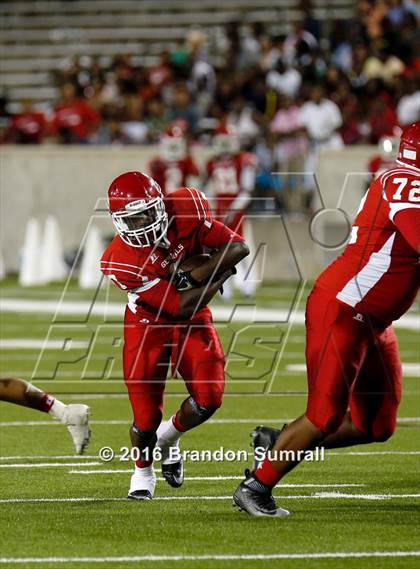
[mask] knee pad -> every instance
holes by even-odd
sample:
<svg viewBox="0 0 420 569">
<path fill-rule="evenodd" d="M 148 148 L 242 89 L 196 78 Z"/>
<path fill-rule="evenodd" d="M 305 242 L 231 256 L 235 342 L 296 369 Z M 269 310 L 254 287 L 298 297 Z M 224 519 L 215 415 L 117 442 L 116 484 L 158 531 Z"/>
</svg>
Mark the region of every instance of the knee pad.
<svg viewBox="0 0 420 569">
<path fill-rule="evenodd" d="M 132 445 L 138 448 L 142 453 L 147 450 L 148 452 L 140 459 L 148 460 L 157 442 L 157 436 L 155 430 L 141 431 L 134 423 L 130 429 L 130 433 Z M 145 456 L 149 453 L 149 457 Z"/>
<path fill-rule="evenodd" d="M 218 408 L 220 406 L 208 406 L 208 407 L 200 405 L 191 397 L 190 396 L 188 400 L 194 412 L 204 421 L 211 417 L 215 412 Z"/>
</svg>

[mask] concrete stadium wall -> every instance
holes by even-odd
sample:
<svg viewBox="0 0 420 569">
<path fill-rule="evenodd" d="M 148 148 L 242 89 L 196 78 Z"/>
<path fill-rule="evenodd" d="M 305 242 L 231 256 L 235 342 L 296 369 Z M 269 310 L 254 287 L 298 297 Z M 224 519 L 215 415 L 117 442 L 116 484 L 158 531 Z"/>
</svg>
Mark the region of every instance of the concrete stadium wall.
<svg viewBox="0 0 420 569">
<path fill-rule="evenodd" d="M 51 214 L 57 217 L 60 226 L 65 249 L 78 248 L 92 215 L 103 233 L 110 234 L 113 226 L 105 213 L 94 213 L 99 199 L 105 207 L 104 197 L 110 181 L 122 171 L 145 169 L 151 156 L 156 153 L 156 147 L 106 147 L 84 146 L 70 147 L 45 145 L 40 147 L 22 146 L 4 146 L 1 150 L 0 188 L 1 194 L 1 251 L 8 271 L 17 270 L 27 221 L 31 216 L 43 220 Z M 343 215 L 332 211 L 326 211 L 317 216 L 310 229 L 309 221 L 286 215 L 282 220 L 269 217 L 257 219 L 252 215 L 252 225 L 256 244 L 266 243 L 265 252 L 264 278 L 271 280 L 296 278 L 297 272 L 289 241 L 305 277 L 314 278 L 321 268 L 338 254 L 340 248 L 330 248 L 331 244 L 342 241 L 348 229 Z M 376 150 L 371 147 L 355 147 L 339 151 L 328 151 L 319 156 L 317 177 L 325 206 L 333 210 L 339 205 L 351 220 L 354 216 L 365 186 L 366 175 L 365 171 L 367 159 Z M 198 149 L 195 153 L 198 162 L 203 164 L 208 156 L 208 151 Z M 327 244 L 326 248 L 317 244 L 314 239 Z"/>
</svg>

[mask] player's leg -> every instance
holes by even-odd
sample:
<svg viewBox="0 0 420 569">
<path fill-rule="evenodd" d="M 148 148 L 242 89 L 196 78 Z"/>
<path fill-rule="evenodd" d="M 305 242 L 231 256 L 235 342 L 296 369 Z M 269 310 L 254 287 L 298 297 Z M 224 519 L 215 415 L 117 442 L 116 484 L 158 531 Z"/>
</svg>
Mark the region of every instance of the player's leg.
<svg viewBox="0 0 420 569">
<path fill-rule="evenodd" d="M 255 515 L 285 515 L 285 510 L 277 510 L 271 496 L 271 491 L 280 479 L 300 462 L 299 451 L 311 450 L 321 443 L 327 435 L 336 431 L 344 420 L 349 400 L 351 387 L 359 371 L 365 357 L 368 343 L 367 324 L 354 319 L 355 311 L 319 290 L 315 290 L 308 299 L 306 319 L 307 327 L 307 340 L 306 355 L 308 375 L 308 400 L 306 413 L 288 425 L 280 434 L 273 448 L 272 459 L 268 457 L 263 461 L 262 466 L 252 473 L 238 488 L 233 497 L 238 506 Z"/>
<path fill-rule="evenodd" d="M 376 337 L 376 342 L 371 344 L 361 371 L 354 385 L 350 399 L 350 414 L 352 422 L 357 430 L 364 434 L 365 442 L 383 442 L 389 439 L 395 431 L 397 422 L 397 413 L 401 398 L 402 384 L 402 372 L 397 339 L 392 325 Z"/>
<path fill-rule="evenodd" d="M 328 435 L 322 442 L 322 447 L 329 449 L 358 445 L 370 442 L 364 433 L 358 430 L 352 421 L 350 411 L 347 411 L 344 419 L 338 430 L 334 433 Z"/>
<path fill-rule="evenodd" d="M 156 432 L 162 418 L 163 396 L 170 354 L 170 350 L 168 346 L 168 328 L 164 326 L 141 324 L 126 317 L 124 336 L 125 340 L 123 355 L 124 376 L 133 413 L 133 424 L 130 428 L 130 439 L 133 447 L 138 449 L 138 459 L 135 463 L 135 469 L 131 479 L 128 497 L 139 500 L 152 499 L 156 483 L 156 478 L 153 466 L 153 452 L 157 439 Z"/>
<path fill-rule="evenodd" d="M 399 355 L 397 339 L 391 326 L 376 338 L 372 338 L 363 364 L 359 374 L 352 388 L 350 399 L 350 408 L 347 412 L 342 423 L 337 431 L 328 435 L 321 443 L 324 448 L 330 449 L 385 441 L 392 435 L 396 426 L 397 412 L 401 396 L 401 365 Z M 279 431 L 268 427 L 261 427 L 255 430 L 257 440 L 254 446 L 270 448 L 274 446 L 273 438 L 277 438 Z"/>
<path fill-rule="evenodd" d="M 179 459 L 179 441 L 183 433 L 196 427 L 208 420 L 221 405 L 224 389 L 224 356 L 221 342 L 213 325 L 208 323 L 188 327 L 184 327 L 180 335 L 178 369 L 185 382 L 190 395 L 182 403 L 177 413 L 168 420 L 162 423 L 158 430 L 158 444 L 164 453 L 162 464 L 162 473 L 169 484 L 175 487 L 180 486 L 183 480 L 182 463 Z"/>
<path fill-rule="evenodd" d="M 396 427 L 397 413 L 401 397 L 401 389 L 402 377 L 397 338 L 392 327 L 388 327 L 385 331 L 380 334 L 370 343 L 366 357 L 360 372 L 353 386 L 350 398 L 350 408 L 342 424 L 336 433 L 329 435 L 322 443 L 325 448 L 334 448 L 386 441 L 393 433 Z"/>
<path fill-rule="evenodd" d="M 0 380 L 0 400 L 35 409 L 49 414 L 67 427 L 72 437 L 77 454 L 82 454 L 88 443 L 90 437 L 89 418 L 90 410 L 87 405 L 79 404 L 72 404 L 66 405 L 58 399 L 20 378 L 4 378 Z"/>
</svg>

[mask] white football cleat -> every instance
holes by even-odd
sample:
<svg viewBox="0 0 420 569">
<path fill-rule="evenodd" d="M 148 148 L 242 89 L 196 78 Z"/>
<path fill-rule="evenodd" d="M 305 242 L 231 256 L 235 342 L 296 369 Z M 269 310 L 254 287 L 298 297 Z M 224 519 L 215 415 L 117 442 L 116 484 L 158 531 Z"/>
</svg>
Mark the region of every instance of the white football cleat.
<svg viewBox="0 0 420 569">
<path fill-rule="evenodd" d="M 153 465 L 143 468 L 135 467 L 135 470 L 131 478 L 130 486 L 128 494 L 128 499 L 139 500 L 150 500 L 153 498 L 156 484 L 156 477 L 153 466 Z"/>
<path fill-rule="evenodd" d="M 89 425 L 90 407 L 83 404 L 68 404 L 65 409 L 61 421 L 64 425 L 66 425 L 75 445 L 76 454 L 83 454 L 83 453 L 89 442 L 91 433 Z"/>
</svg>

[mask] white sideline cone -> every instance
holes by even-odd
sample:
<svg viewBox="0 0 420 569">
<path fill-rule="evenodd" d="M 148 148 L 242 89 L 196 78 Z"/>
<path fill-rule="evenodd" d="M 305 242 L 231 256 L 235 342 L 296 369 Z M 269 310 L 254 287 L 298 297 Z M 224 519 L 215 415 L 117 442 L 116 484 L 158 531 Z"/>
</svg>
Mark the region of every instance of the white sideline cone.
<svg viewBox="0 0 420 569">
<path fill-rule="evenodd" d="M 19 284 L 25 287 L 40 284 L 41 280 L 40 261 L 41 238 L 39 221 L 32 217 L 28 222 L 26 229 L 24 245 L 22 251 L 22 255 L 19 273 Z"/>
<path fill-rule="evenodd" d="M 0 280 L 3 280 L 6 276 L 6 269 L 2 254 L 0 252 Z"/>
<path fill-rule="evenodd" d="M 67 272 L 67 268 L 64 260 L 61 236 L 57 220 L 54 216 L 48 216 L 45 223 L 43 239 L 41 249 L 41 275 L 40 275 L 42 283 L 46 284 L 50 282 L 65 279 Z"/>
<path fill-rule="evenodd" d="M 83 251 L 83 256 L 80 269 L 79 278 L 79 286 L 84 289 L 89 288 L 96 288 L 101 278 L 100 265 L 100 260 L 103 253 L 103 242 L 99 231 L 97 227 L 92 226 L 89 230 L 85 243 Z"/>
</svg>

